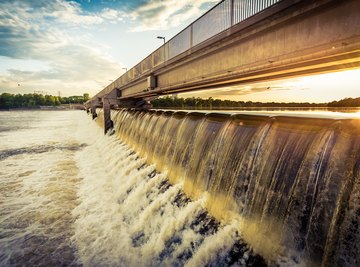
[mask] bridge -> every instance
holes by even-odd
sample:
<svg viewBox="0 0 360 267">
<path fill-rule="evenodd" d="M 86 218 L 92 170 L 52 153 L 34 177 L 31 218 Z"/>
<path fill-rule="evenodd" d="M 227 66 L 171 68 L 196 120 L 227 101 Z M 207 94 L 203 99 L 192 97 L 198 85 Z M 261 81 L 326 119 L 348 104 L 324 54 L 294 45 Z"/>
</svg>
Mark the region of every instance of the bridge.
<svg viewBox="0 0 360 267">
<path fill-rule="evenodd" d="M 110 110 L 111 106 L 148 108 L 148 99 L 167 94 L 216 88 L 230 85 L 243 84 L 356 68 L 360 67 L 360 1 L 354 0 L 223 0 L 210 10 L 132 68 L 102 90 L 86 103 L 86 107 L 94 112 L 97 107 L 104 107 L 105 131 L 110 125 Z"/>
</svg>

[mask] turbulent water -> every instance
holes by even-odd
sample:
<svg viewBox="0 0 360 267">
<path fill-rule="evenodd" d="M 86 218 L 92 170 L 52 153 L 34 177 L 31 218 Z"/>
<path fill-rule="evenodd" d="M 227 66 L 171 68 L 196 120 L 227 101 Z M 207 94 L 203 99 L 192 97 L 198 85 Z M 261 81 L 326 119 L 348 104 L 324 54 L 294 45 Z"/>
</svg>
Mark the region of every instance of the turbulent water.
<svg viewBox="0 0 360 267">
<path fill-rule="evenodd" d="M 192 200 L 184 194 L 184 184 L 180 181 L 170 185 L 167 172 L 158 172 L 153 165 L 146 163 L 146 157 L 142 157 L 115 135 L 104 137 L 102 129 L 82 111 L 27 111 L 25 112 L 0 112 L 0 266 L 181 266 L 224 266 L 228 265 L 249 266 L 266 266 L 265 260 L 255 254 L 242 238 L 237 220 L 221 223 L 209 214 L 205 208 L 209 196 L 205 193 Z"/>
<path fill-rule="evenodd" d="M 131 110 L 112 111 L 115 134 L 105 136 L 102 129 L 103 113 L 98 109 L 98 118 L 94 121 L 82 111 L 46 111 L 0 112 L 0 266 L 272 266 L 360 266 L 360 120 L 352 118 L 333 119 L 295 118 L 281 116 L 210 114 L 191 112 L 143 112 Z"/>
<path fill-rule="evenodd" d="M 83 115 L 77 112 L 49 112 L 31 111 L 27 112 L 0 112 L 0 241 L 0 266 L 29 266 L 40 265 L 44 266 L 65 265 L 76 265 L 76 248 L 70 239 L 74 234 L 74 224 L 75 218 L 72 213 L 74 208 L 79 204 L 77 190 L 81 176 L 78 169 L 75 154 L 84 148 L 88 143 L 83 127 L 82 121 Z"/>
</svg>

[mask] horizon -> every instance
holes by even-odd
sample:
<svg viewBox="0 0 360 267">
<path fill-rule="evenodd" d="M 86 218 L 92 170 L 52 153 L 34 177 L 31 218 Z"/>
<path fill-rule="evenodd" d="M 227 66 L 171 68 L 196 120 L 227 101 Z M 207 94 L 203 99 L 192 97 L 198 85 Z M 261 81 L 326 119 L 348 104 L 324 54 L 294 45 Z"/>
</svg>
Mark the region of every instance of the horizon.
<svg viewBox="0 0 360 267">
<path fill-rule="evenodd" d="M 157 99 L 166 98 L 175 99 L 173 98 L 184 99 L 195 98 L 199 98 L 203 100 L 209 100 L 210 98 L 214 101 L 215 100 L 227 101 L 242 102 L 246 103 L 249 102 L 253 103 L 270 104 L 301 104 L 322 105 L 329 104 L 333 102 L 337 102 L 348 99 L 360 99 L 360 95 L 357 97 L 346 97 L 339 99 L 334 99 L 329 101 L 323 102 L 312 102 L 306 101 L 302 102 L 296 101 L 286 101 L 288 102 L 280 101 L 262 101 L 240 100 L 225 99 L 218 98 L 214 98 L 211 96 L 204 98 L 206 97 L 196 96 L 191 96 L 189 95 L 193 93 L 184 93 L 180 95 L 184 95 L 189 94 L 188 96 L 178 96 L 178 94 L 171 94 L 159 96 Z M 9 94 L 15 96 L 20 94 L 21 96 L 28 94 L 28 95 L 51 96 L 58 98 L 61 98 L 82 97 L 89 94 L 88 93 L 84 93 L 80 95 L 58 96 L 59 95 L 45 94 L 35 92 L 23 93 L 25 94 L 19 93 L 1 92 L 0 97 L 4 94 Z M 91 99 L 91 96 L 87 96 L 90 97 Z"/>
</svg>

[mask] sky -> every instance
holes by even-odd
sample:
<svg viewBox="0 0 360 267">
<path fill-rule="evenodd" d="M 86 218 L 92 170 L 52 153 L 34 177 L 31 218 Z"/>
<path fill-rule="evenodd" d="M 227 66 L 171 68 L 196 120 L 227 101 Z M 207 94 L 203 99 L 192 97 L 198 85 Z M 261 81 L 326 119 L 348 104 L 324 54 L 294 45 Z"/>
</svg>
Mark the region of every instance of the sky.
<svg viewBox="0 0 360 267">
<path fill-rule="evenodd" d="M 117 78 L 148 55 L 164 43 L 156 36 L 164 36 L 168 40 L 217 3 L 218 0 L 80 0 L 73 1 L 63 0 L 0 0 L 0 93 L 30 93 L 37 92 L 63 96 L 88 94 L 93 95 Z M 346 97 L 360 97 L 360 69 L 343 73 L 338 73 L 273 82 L 246 85 L 181 95 L 185 97 L 190 96 L 208 97 L 237 100 L 269 102 L 274 101 L 296 101 L 323 102 L 337 100 Z"/>
<path fill-rule="evenodd" d="M 35 91 L 61 96 L 80 95 L 86 92 L 94 95 L 113 80 L 117 78 L 124 72 L 125 68 L 129 69 L 163 44 L 163 40 L 155 38 L 163 35 L 167 40 L 180 31 L 217 2 L 217 0 L 133 0 L 129 1 L 121 0 L 79 0 L 75 1 L 57 0 L 0 0 L 0 92 L 19 93 L 31 93 Z"/>
</svg>

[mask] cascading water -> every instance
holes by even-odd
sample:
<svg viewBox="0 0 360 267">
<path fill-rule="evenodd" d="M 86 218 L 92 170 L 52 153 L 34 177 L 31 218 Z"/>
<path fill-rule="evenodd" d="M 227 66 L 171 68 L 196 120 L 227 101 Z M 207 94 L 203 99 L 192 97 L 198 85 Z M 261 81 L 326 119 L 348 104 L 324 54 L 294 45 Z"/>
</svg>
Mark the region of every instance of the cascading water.
<svg viewBox="0 0 360 267">
<path fill-rule="evenodd" d="M 77 154 L 78 169 L 82 178 L 78 191 L 79 205 L 72 211 L 75 218 L 75 233 L 72 240 L 78 249 L 79 262 L 87 266 L 229 266 L 233 264 L 247 266 L 266 266 L 263 258 L 254 254 L 239 235 L 239 229 L 235 220 L 223 226 L 205 210 L 205 204 L 208 196 L 205 194 L 195 200 L 188 198 L 183 191 L 183 183 L 169 184 L 167 172 L 157 172 L 155 165 L 147 164 L 145 158 L 140 156 L 123 141 L 114 136 L 103 136 Z M 99 124 L 103 122 L 99 114 Z"/>
<path fill-rule="evenodd" d="M 234 252 L 245 248 L 242 239 L 257 253 L 265 258 L 268 264 L 289 264 L 355 266 L 359 265 L 360 239 L 359 227 L 360 199 L 360 124 L 359 120 L 343 120 L 241 115 L 209 114 L 177 112 L 120 110 L 111 112 L 115 131 L 121 142 L 118 153 L 124 159 L 113 164 L 119 164 L 124 180 L 109 190 L 119 190 L 117 202 L 120 206 L 119 228 L 129 229 L 125 240 L 134 250 L 134 254 L 140 253 L 139 263 L 145 260 L 150 265 L 165 264 L 178 264 L 201 265 L 234 262 Z M 136 166 L 139 176 L 128 178 L 134 167 L 130 162 Z M 239 264 L 250 258 L 237 255 Z M 134 263 L 133 259 L 122 256 L 125 263 Z M 110 154 L 103 162 L 110 162 L 114 153 Z M 129 145 L 137 154 L 127 151 Z M 203 207 L 216 219 L 209 217 Z M 193 226 L 194 221 L 203 226 Z M 111 148 L 104 147 L 102 153 Z M 99 110 L 100 125 L 102 115 Z"/>
</svg>

